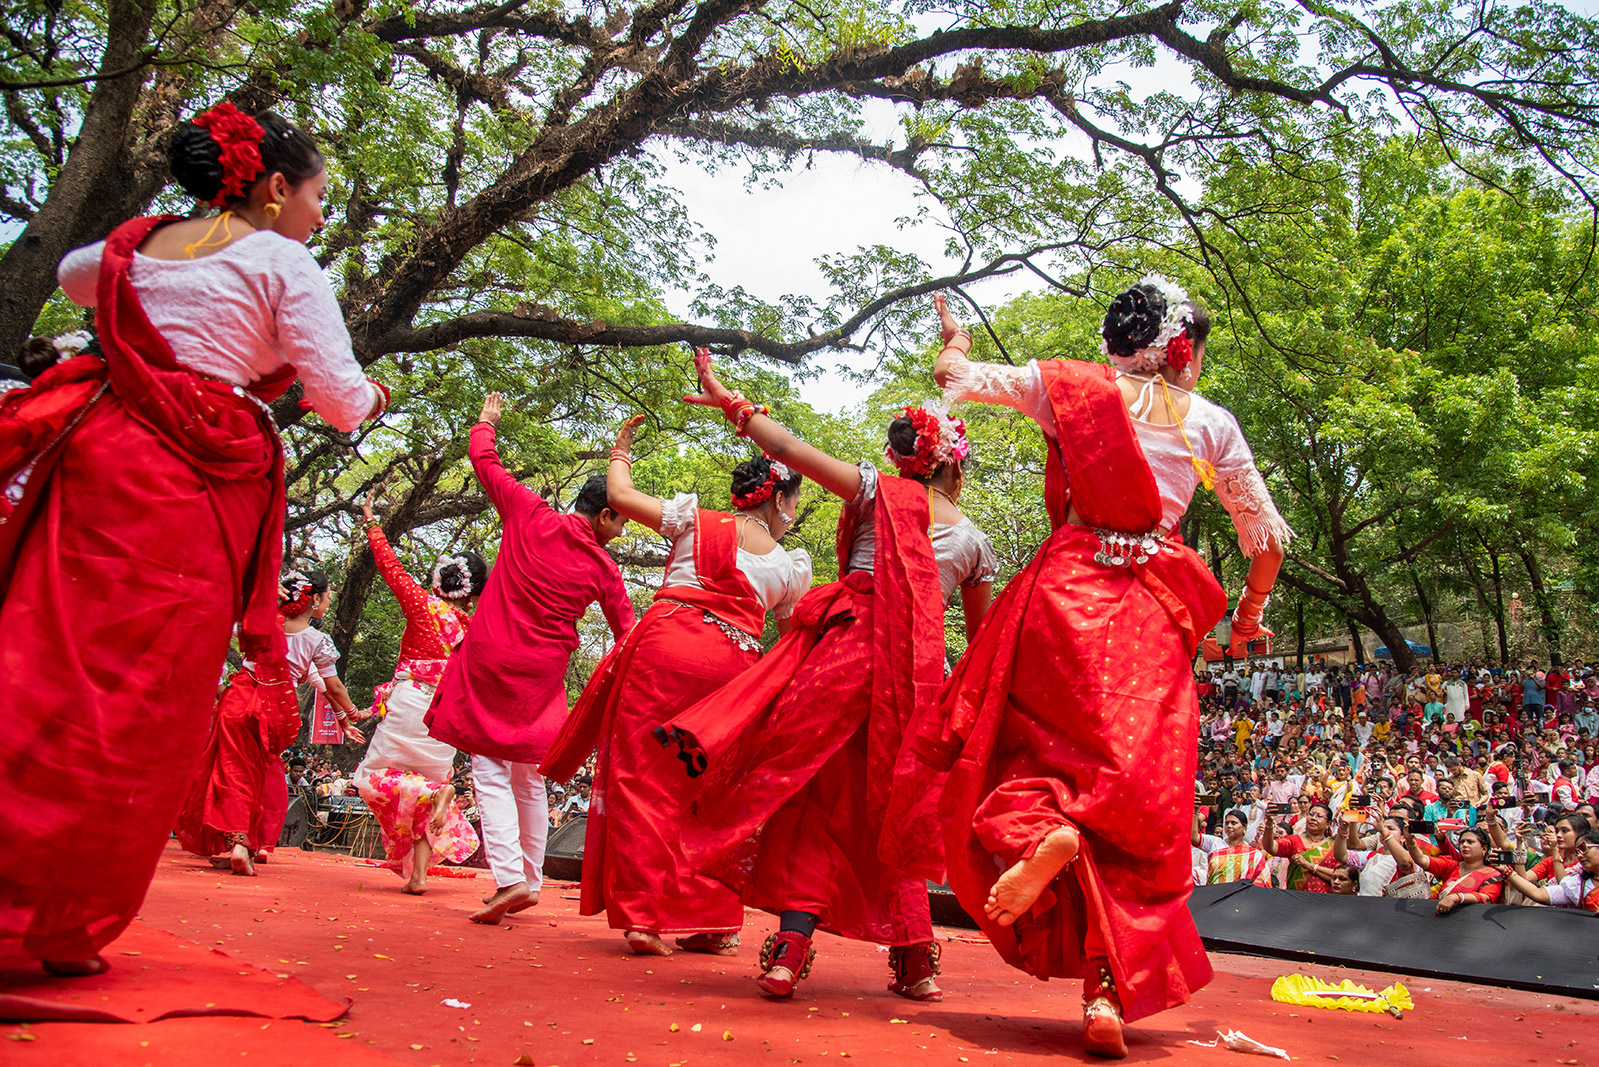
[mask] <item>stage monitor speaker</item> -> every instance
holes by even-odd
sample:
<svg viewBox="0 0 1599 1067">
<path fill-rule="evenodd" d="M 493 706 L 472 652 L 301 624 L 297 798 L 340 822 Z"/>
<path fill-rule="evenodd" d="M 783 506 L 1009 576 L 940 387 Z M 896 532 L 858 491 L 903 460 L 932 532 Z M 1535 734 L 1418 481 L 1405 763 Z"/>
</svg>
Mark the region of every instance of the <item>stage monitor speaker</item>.
<svg viewBox="0 0 1599 1067">
<path fill-rule="evenodd" d="M 934 922 L 942 925 L 969 928 L 976 928 L 977 924 L 961 906 L 953 891 L 948 885 L 927 881 L 931 917 Z"/>
<path fill-rule="evenodd" d="M 577 815 L 552 832 L 547 843 L 544 872 L 547 877 L 563 881 L 577 881 L 581 878 L 587 815 Z"/>
<path fill-rule="evenodd" d="M 278 842 L 279 847 L 301 847 L 305 841 L 313 821 L 309 807 L 303 797 L 295 796 L 287 811 L 283 829 Z"/>
</svg>

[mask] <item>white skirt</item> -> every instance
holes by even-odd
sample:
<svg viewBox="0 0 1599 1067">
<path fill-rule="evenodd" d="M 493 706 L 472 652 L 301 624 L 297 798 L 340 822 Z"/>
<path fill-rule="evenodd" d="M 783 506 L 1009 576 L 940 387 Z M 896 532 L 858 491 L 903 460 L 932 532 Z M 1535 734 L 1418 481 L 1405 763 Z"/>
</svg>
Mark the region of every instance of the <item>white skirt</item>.
<svg viewBox="0 0 1599 1067">
<path fill-rule="evenodd" d="M 386 701 L 387 713 L 379 724 L 353 777 L 358 790 L 362 788 L 368 775 L 384 768 L 414 772 L 435 783 L 447 783 L 451 780 L 456 749 L 429 736 L 424 720 L 433 695 L 433 688 L 407 679 L 396 682 Z"/>
</svg>

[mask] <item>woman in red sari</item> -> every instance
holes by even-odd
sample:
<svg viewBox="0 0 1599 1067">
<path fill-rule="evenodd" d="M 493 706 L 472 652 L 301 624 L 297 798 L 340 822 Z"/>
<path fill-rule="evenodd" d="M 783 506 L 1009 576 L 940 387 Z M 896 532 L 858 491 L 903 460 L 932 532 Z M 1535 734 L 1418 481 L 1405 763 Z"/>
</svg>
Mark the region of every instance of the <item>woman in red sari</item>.
<svg viewBox="0 0 1599 1067">
<path fill-rule="evenodd" d="M 943 866 L 934 808 L 939 780 L 902 753 L 903 730 L 921 708 L 931 707 L 944 674 L 944 609 L 960 591 L 971 633 L 987 606 L 995 567 L 989 540 L 958 511 L 967 444 L 963 425 L 933 405 L 909 409 L 891 425 L 885 454 L 903 476 L 881 478 L 874 466 L 840 461 L 795 438 L 765 411 L 720 385 L 704 352 L 697 361 L 703 392 L 690 402 L 721 407 L 730 421 L 774 458 L 845 500 L 837 537 L 840 580 L 811 590 L 795 611 L 793 626 L 764 659 L 667 724 L 661 735 L 679 744 L 691 774 L 704 774 L 699 799 L 683 830 L 683 851 L 690 865 L 740 890 L 745 904 L 780 915 L 780 930 L 763 945 L 759 989 L 786 998 L 811 968 L 815 928 L 890 946 L 891 991 L 914 1000 L 941 1000 L 925 879 L 941 877 Z"/>
<path fill-rule="evenodd" d="M 430 736 L 424 718 L 451 654 L 466 635 L 472 611 L 487 582 L 489 568 L 477 553 L 469 550 L 437 559 L 426 590 L 403 569 L 372 509 L 375 489 L 362 504 L 365 539 L 380 574 L 398 601 L 405 621 L 394 678 L 376 688 L 371 713 L 381 719 L 351 780 L 377 820 L 386 855 L 385 866 L 405 879 L 401 891 L 417 896 L 425 892 L 429 864 L 435 857 L 458 864 L 478 850 L 479 838 L 456 804 L 452 780 L 456 749 Z"/>
<path fill-rule="evenodd" d="M 642 415 L 633 417 L 620 430 L 607 473 L 608 502 L 618 514 L 649 527 L 672 541 L 664 578 L 651 609 L 600 664 L 540 769 L 556 782 L 570 778 L 597 744 L 599 753 L 586 827 L 581 910 L 586 915 L 604 910 L 636 954 L 671 955 L 662 933 L 687 933 L 675 942 L 686 950 L 732 956 L 737 950 L 744 909 L 735 892 L 687 866 L 680 846 L 683 814 L 699 800 L 699 782 L 685 779 L 680 763 L 653 738 L 652 730 L 758 660 L 766 612 L 772 611 L 783 631 L 797 602 L 812 585 L 812 562 L 803 550 L 787 551 L 778 543 L 795 519 L 801 475 L 764 456 L 746 460 L 732 471 L 731 514 L 700 507 L 693 493 L 666 500 L 638 491 L 631 478 L 631 448 Z"/>
<path fill-rule="evenodd" d="M 1471 827 L 1460 831 L 1455 841 L 1460 860 L 1424 854 L 1417 839 L 1410 840 L 1410 851 L 1415 862 L 1438 881 L 1437 914 L 1446 914 L 1462 904 L 1498 902 L 1504 889 L 1504 871 L 1486 864 L 1492 838 L 1484 827 Z"/>
<path fill-rule="evenodd" d="M 1053 531 L 1030 564 L 1010 582 L 951 678 L 939 713 L 918 726 L 917 748 L 937 768 L 952 767 L 940 807 L 952 888 L 1009 963 L 1039 977 L 1084 978 L 1086 1051 L 1115 1058 L 1126 1055 L 1121 1023 L 1183 1003 L 1211 974 L 1185 903 L 1193 886 L 1187 837 L 1197 748 L 1198 708 L 1191 665 L 1200 641 L 1225 612 L 1226 597 L 1199 557 L 1181 542 L 1176 527 L 1198 483 L 1214 484 L 1252 561 L 1247 590 L 1232 621 L 1234 648 L 1256 633 L 1287 535 L 1233 416 L 1189 391 L 1198 377 L 1209 320 L 1176 286 L 1153 277 L 1116 297 L 1105 319 L 1104 344 L 1116 367 L 1062 359 L 1014 367 L 969 363 L 970 339 L 938 301 L 946 344 L 933 372 L 951 400 L 974 399 L 1016 407 L 1040 422 L 1048 447 L 1045 496 Z"/>
<path fill-rule="evenodd" d="M 203 763 L 175 825 L 180 846 L 242 876 L 255 876 L 255 864 L 264 860 L 281 836 L 289 802 L 286 775 L 280 753 L 295 740 L 301 726 L 298 703 L 280 703 L 260 680 L 259 665 L 247 657 L 218 701 L 215 720 Z M 291 571 L 280 579 L 278 607 L 284 618 L 287 672 L 291 685 L 309 684 L 328 696 L 348 740 L 363 743 L 367 740 L 351 721 L 355 709 L 335 669 L 339 654 L 329 634 L 312 626 L 312 620 L 325 617 L 333 596 L 328 577 L 319 570 Z"/>
<path fill-rule="evenodd" d="M 327 172 L 311 138 L 270 112 L 251 118 L 225 104 L 180 127 L 171 144 L 172 173 L 191 194 L 226 211 L 207 219 L 141 218 L 121 225 L 105 241 L 68 255 L 58 273 L 68 297 L 95 310 L 101 354 L 70 359 L 0 399 L 0 714 L 0 791 L 30 817 L 28 833 L 8 838 L 8 861 L 0 871 L 0 966 L 36 959 L 54 974 L 93 974 L 106 968 L 98 953 L 133 920 L 205 747 L 219 672 L 236 621 L 243 653 L 258 665 L 257 678 L 283 704 L 293 701 L 277 607 L 284 501 L 282 451 L 266 404 L 299 374 L 307 403 L 342 430 L 382 411 L 384 398 L 355 362 L 335 295 L 304 243 L 320 223 Z"/>
</svg>

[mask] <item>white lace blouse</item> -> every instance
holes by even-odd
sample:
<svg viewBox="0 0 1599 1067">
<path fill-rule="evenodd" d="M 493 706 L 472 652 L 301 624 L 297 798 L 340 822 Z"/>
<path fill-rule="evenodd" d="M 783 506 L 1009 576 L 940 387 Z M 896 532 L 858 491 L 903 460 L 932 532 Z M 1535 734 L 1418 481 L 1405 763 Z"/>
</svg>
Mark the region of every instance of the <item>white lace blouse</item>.
<svg viewBox="0 0 1599 1067">
<path fill-rule="evenodd" d="M 167 260 L 134 253 L 129 277 L 149 318 L 185 367 L 242 387 L 249 385 L 292 364 L 315 411 L 339 430 L 354 430 L 372 409 L 377 395 L 353 355 L 351 343 L 333 288 L 305 245 L 271 231 L 258 231 L 240 238 L 220 251 L 193 259 Z M 104 240 L 68 253 L 58 268 L 58 280 L 65 294 L 78 305 L 94 307 Z"/>
<path fill-rule="evenodd" d="M 997 559 L 990 539 L 964 516 L 958 524 L 934 524 L 931 540 L 938 567 L 943 603 L 948 608 L 959 588 L 994 581 L 998 572 Z M 848 572 L 872 571 L 875 558 L 875 509 L 865 506 L 875 499 L 879 473 L 873 464 L 864 461 L 859 464 L 861 475 L 861 491 L 847 506 L 861 511 L 855 530 L 848 563 Z"/>
<path fill-rule="evenodd" d="M 320 691 L 325 691 L 324 679 L 336 676 L 339 653 L 330 635 L 314 627 L 308 627 L 294 633 L 286 634 L 287 661 L 291 677 L 296 685 L 309 683 Z M 245 659 L 244 667 L 253 671 L 255 664 Z"/>
<path fill-rule="evenodd" d="M 1158 485 L 1165 529 L 1175 529 L 1201 482 L 1188 448 L 1191 443 L 1194 457 L 1208 462 L 1216 469 L 1215 491 L 1233 521 L 1243 553 L 1250 558 L 1265 550 L 1273 536 L 1283 545 L 1294 535 L 1277 510 L 1235 417 L 1226 409 L 1197 394 L 1189 393 L 1190 408 L 1181 425 L 1159 425 L 1134 416 L 1132 424 Z M 943 393 L 947 401 L 970 400 L 1012 407 L 1034 419 L 1048 437 L 1056 436 L 1055 418 L 1037 361 L 1018 367 L 955 359 Z"/>
<path fill-rule="evenodd" d="M 749 582 L 764 608 L 778 618 L 787 618 L 813 583 L 813 562 L 804 549 L 788 550 L 779 545 L 764 555 L 749 552 L 741 547 L 737 549 L 736 566 Z M 661 533 L 672 542 L 664 580 L 664 586 L 684 585 L 700 587 L 694 560 L 695 539 L 694 534 L 698 505 L 697 495 L 690 493 L 663 500 Z"/>
</svg>

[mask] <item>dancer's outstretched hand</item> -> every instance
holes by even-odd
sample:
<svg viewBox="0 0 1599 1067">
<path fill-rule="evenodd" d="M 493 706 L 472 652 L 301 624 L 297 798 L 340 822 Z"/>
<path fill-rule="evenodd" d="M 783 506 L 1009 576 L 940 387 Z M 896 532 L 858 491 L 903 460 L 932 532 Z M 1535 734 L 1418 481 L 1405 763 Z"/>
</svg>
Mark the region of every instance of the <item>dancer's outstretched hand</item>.
<svg viewBox="0 0 1599 1067">
<path fill-rule="evenodd" d="M 349 741 L 361 744 L 365 744 L 367 740 L 366 736 L 362 732 L 355 724 L 353 719 L 346 719 L 343 724 L 343 733 L 345 738 Z"/>
<path fill-rule="evenodd" d="M 480 422 L 484 422 L 496 428 L 500 421 L 502 410 L 502 394 L 498 392 L 491 392 L 485 399 L 480 416 Z"/>
<path fill-rule="evenodd" d="M 708 348 L 696 348 L 695 353 L 695 365 L 701 391 L 698 395 L 684 397 L 683 402 L 711 407 L 721 407 L 724 400 L 733 394 L 717 378 L 712 367 L 712 358 Z"/>
<path fill-rule="evenodd" d="M 1254 633 L 1244 637 L 1234 637 L 1229 646 L 1228 653 L 1235 659 L 1247 659 L 1249 654 L 1248 647 L 1250 643 L 1274 636 L 1274 632 L 1262 625 Z"/>
<path fill-rule="evenodd" d="M 947 345 L 958 335 L 964 334 L 970 336 L 969 332 L 953 317 L 948 308 L 945 296 L 941 293 L 936 293 L 934 297 L 935 310 L 939 313 L 940 321 L 941 339 Z"/>
<path fill-rule="evenodd" d="M 642 414 L 638 414 L 631 417 L 624 422 L 617 435 L 615 442 L 615 447 L 624 451 L 630 452 L 635 441 L 638 429 L 645 420 L 646 416 Z"/>
<path fill-rule="evenodd" d="M 363 501 L 362 510 L 363 524 L 371 524 L 375 519 L 373 504 L 377 494 L 377 490 L 374 486 L 366 495 Z"/>
</svg>

